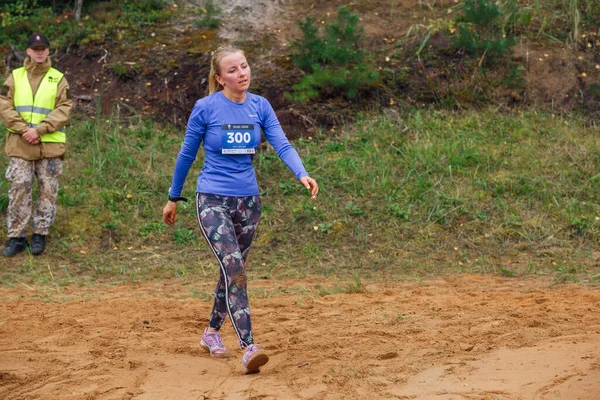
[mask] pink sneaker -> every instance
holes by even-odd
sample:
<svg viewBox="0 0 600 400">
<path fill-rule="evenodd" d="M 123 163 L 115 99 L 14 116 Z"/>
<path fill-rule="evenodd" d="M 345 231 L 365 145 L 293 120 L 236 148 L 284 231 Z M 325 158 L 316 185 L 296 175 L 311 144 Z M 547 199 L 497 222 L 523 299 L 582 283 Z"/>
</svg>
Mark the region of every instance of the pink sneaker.
<svg viewBox="0 0 600 400">
<path fill-rule="evenodd" d="M 212 357 L 228 357 L 229 351 L 224 345 L 221 339 L 219 332 L 209 332 L 207 327 L 206 328 L 200 342 L 200 346 L 209 352 Z"/>
<path fill-rule="evenodd" d="M 269 360 L 269 356 L 261 348 L 259 344 L 253 344 L 247 347 L 242 359 L 244 374 L 249 374 L 256 373 L 260 371 L 260 367 L 266 364 Z"/>
</svg>

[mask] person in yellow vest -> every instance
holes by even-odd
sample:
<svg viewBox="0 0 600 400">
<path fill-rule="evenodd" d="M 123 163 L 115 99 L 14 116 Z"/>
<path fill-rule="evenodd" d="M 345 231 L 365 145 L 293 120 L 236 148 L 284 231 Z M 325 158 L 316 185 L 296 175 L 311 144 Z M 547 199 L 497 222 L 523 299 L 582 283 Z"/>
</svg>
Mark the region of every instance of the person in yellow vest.
<svg viewBox="0 0 600 400">
<path fill-rule="evenodd" d="M 67 80 L 61 72 L 53 68 L 49 56 L 50 43 L 44 35 L 35 33 L 29 37 L 27 44 L 27 56 L 23 67 L 13 70 L 0 90 L 0 113 L 7 131 L 5 146 L 5 152 L 10 159 L 5 177 L 9 183 L 9 203 L 7 213 L 7 220 L 9 241 L 3 252 L 4 256 L 11 257 L 25 250 L 29 245 L 26 239 L 30 220 L 33 213 L 33 222 L 31 244 L 31 254 L 36 255 L 42 254 L 46 245 L 46 239 L 56 214 L 56 203 L 59 186 L 58 179 L 62 172 L 66 138 L 65 129 L 73 104 Z M 34 206 L 32 193 L 34 178 L 38 181 L 38 197 Z"/>
</svg>

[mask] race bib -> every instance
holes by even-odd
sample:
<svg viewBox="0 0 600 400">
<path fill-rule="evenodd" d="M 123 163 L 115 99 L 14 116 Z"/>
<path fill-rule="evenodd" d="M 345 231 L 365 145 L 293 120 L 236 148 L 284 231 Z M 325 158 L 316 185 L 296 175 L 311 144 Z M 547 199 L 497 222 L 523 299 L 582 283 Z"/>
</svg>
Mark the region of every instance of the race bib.
<svg viewBox="0 0 600 400">
<path fill-rule="evenodd" d="M 222 124 L 222 154 L 255 154 L 254 141 L 254 124 Z"/>
</svg>

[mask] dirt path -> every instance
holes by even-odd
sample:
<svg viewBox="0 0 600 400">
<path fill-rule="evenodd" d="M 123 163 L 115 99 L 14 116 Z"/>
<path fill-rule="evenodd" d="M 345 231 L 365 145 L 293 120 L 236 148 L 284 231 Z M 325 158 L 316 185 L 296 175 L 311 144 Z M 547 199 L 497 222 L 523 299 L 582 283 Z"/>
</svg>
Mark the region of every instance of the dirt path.
<svg viewBox="0 0 600 400">
<path fill-rule="evenodd" d="M 252 299 L 255 333 L 272 358 L 260 374 L 242 376 L 239 350 L 228 360 L 213 360 L 197 345 L 212 303 L 191 298 L 193 288 L 171 281 L 102 288 L 68 288 L 49 298 L 23 288 L 0 289 L 0 399 L 365 399 L 600 399 L 600 290 L 576 286 L 548 286 L 545 282 L 480 276 L 456 276 L 423 283 L 369 283 L 363 293 L 320 295 L 318 287 L 323 281 L 250 281 L 255 294 Z M 227 323 L 222 331 L 226 344 L 235 349 L 232 327 Z"/>
</svg>

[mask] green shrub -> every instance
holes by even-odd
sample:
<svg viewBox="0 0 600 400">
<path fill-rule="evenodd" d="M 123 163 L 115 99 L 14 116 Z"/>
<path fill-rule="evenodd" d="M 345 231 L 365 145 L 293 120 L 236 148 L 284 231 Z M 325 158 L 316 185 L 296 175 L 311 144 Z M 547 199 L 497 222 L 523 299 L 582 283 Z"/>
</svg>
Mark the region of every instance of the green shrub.
<svg viewBox="0 0 600 400">
<path fill-rule="evenodd" d="M 327 67 L 316 66 L 314 73 L 304 76 L 300 83 L 293 86 L 295 93 L 292 100 L 303 102 L 320 95 L 327 97 L 333 97 L 341 92 L 349 99 L 353 99 L 357 97 L 360 91 L 364 91 L 369 87 L 376 87 L 378 80 L 378 73 L 370 67 L 365 64 L 361 64 L 352 69 L 336 67 L 325 68 Z"/>
<path fill-rule="evenodd" d="M 138 12 L 149 13 L 161 11 L 166 6 L 167 2 L 166 0 L 124 0 L 122 4 L 125 11 L 132 12 Z"/>
<path fill-rule="evenodd" d="M 512 46 L 516 45 L 516 39 L 513 37 L 494 39 L 484 38 L 475 30 L 470 26 L 463 24 L 459 24 L 459 35 L 454 41 L 454 46 L 469 53 L 478 56 L 486 54 L 491 58 L 500 57 L 509 52 Z"/>
<path fill-rule="evenodd" d="M 1 23 L 0 36 L 0 47 L 8 47 L 7 44 L 11 43 L 25 50 L 27 38 L 31 35 L 33 27 L 44 27 L 43 31 L 50 39 L 54 43 L 56 36 L 60 36 L 66 34 L 69 29 L 66 25 L 55 23 L 55 17 L 52 11 L 49 7 L 39 7 L 37 0 L 19 0 L 13 3 L 5 5 L 3 10 L 0 11 L 0 19 Z"/>
<path fill-rule="evenodd" d="M 299 40 L 291 43 L 293 62 L 307 73 L 299 83 L 294 86 L 295 92 L 293 96 L 286 92 L 286 98 L 302 102 L 318 96 L 327 97 L 336 96 L 341 93 L 349 99 L 355 98 L 362 92 L 376 87 L 379 80 L 379 75 L 375 68 L 367 61 L 365 54 L 360 45 L 365 30 L 358 25 L 359 18 L 357 14 L 353 14 L 345 7 L 340 7 L 335 21 L 325 26 L 322 34 L 314 18 L 308 17 L 298 24 L 303 33 L 303 37 Z"/>
<path fill-rule="evenodd" d="M 516 43 L 516 39 L 511 36 L 507 36 L 504 28 L 503 21 L 515 23 L 518 14 L 511 12 L 509 18 L 505 18 L 503 10 L 497 5 L 489 0 L 465 0 L 463 10 L 463 15 L 457 18 L 458 32 L 458 36 L 453 42 L 455 47 L 476 56 L 486 56 L 490 59 L 500 58 L 506 54 L 510 53 L 511 49 Z"/>
<path fill-rule="evenodd" d="M 0 0 L 0 49 L 7 49 L 13 47 L 25 49 L 27 39 L 35 26 L 50 39 L 53 48 L 63 49 L 94 44 L 101 44 L 107 41 L 121 41 L 126 33 L 129 40 L 139 40 L 147 37 L 142 29 L 148 29 L 158 22 L 167 21 L 171 16 L 173 11 L 166 7 L 167 0 L 122 0 L 118 2 L 110 2 L 90 1 L 85 3 L 87 13 L 82 17 L 81 21 L 75 21 L 73 15 L 68 13 L 59 14 L 73 5 L 62 1 L 20 0 L 9 2 L 3 5 Z"/>
<path fill-rule="evenodd" d="M 489 26 L 497 22 L 498 18 L 502 16 L 502 11 L 499 6 L 487 0 L 464 0 L 463 16 L 460 19 L 466 22 L 482 26 Z"/>
<path fill-rule="evenodd" d="M 33 10 L 33 7 L 48 8 L 52 8 L 53 13 L 61 13 L 67 11 L 71 11 L 73 8 L 73 0 L 5 0 L 0 0 L 0 8 L 6 8 L 10 7 L 14 9 L 19 8 Z M 102 0 L 86 0 L 86 3 L 94 1 L 98 2 Z"/>
<path fill-rule="evenodd" d="M 342 66 L 362 63 L 364 60 L 364 52 L 359 48 L 359 44 L 362 40 L 364 29 L 358 26 L 359 18 L 357 14 L 352 14 L 344 7 L 339 7 L 336 21 L 325 26 L 325 45 L 323 48 L 323 60 L 338 66 Z"/>
<path fill-rule="evenodd" d="M 123 0 L 122 7 L 123 14 L 122 17 L 128 24 L 141 27 L 146 26 L 151 26 L 158 22 L 167 20 L 170 16 L 170 12 L 164 9 L 167 4 L 167 0 Z"/>
<path fill-rule="evenodd" d="M 194 25 L 199 28 L 217 29 L 221 24 L 221 20 L 217 16 L 221 14 L 222 10 L 214 5 L 214 2 L 211 0 L 207 0 L 204 8 L 200 8 L 196 13 L 201 16 L 201 19 L 194 21 Z"/>
<path fill-rule="evenodd" d="M 294 63 L 300 67 L 304 72 L 312 72 L 314 66 L 320 64 L 323 60 L 322 50 L 324 46 L 324 42 L 319 36 L 319 29 L 313 17 L 307 17 L 305 21 L 297 23 L 303 33 L 303 37 L 298 41 L 292 42 L 293 56 Z"/>
</svg>

